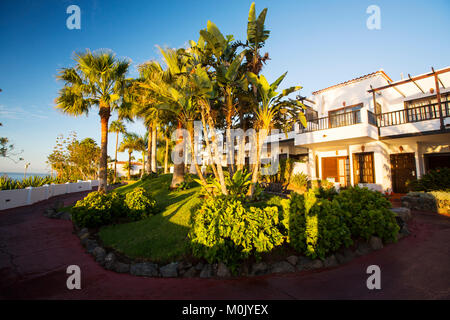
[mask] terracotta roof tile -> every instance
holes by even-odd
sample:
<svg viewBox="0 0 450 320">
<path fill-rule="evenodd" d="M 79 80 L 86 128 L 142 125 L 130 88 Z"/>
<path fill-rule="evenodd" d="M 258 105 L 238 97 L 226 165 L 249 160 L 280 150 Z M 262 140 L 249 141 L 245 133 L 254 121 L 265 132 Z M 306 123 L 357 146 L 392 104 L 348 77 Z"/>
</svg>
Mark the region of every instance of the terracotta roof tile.
<svg viewBox="0 0 450 320">
<path fill-rule="evenodd" d="M 315 95 L 322 92 L 332 89 L 344 86 L 353 83 L 367 79 L 375 76 L 379 74 L 383 76 L 387 80 L 392 82 L 392 79 L 382 70 L 380 70 L 375 72 L 356 78 L 325 88 L 317 91 L 315 91 L 311 94 Z"/>
</svg>

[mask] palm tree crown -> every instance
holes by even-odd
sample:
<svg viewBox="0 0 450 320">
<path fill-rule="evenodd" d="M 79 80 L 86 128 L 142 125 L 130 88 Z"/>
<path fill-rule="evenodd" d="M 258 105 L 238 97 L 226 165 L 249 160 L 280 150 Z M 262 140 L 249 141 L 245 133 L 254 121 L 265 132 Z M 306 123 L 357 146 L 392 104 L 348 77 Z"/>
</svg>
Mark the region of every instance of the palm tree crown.
<svg viewBox="0 0 450 320">
<path fill-rule="evenodd" d="M 84 114 L 88 114 L 92 106 L 98 106 L 101 120 L 101 147 L 100 170 L 99 174 L 100 178 L 99 191 L 106 192 L 107 178 L 106 172 L 107 168 L 107 149 L 108 127 L 109 118 L 113 110 L 122 107 L 120 101 L 123 96 L 127 82 L 125 77 L 131 61 L 117 59 L 114 53 L 107 51 L 102 51 L 92 52 L 88 50 L 86 52 L 76 54 L 74 59 L 76 63 L 75 67 L 61 69 L 57 77 L 58 80 L 64 81 L 64 87 L 59 91 L 59 95 L 56 99 L 56 108 L 70 115 L 77 116 Z"/>
</svg>

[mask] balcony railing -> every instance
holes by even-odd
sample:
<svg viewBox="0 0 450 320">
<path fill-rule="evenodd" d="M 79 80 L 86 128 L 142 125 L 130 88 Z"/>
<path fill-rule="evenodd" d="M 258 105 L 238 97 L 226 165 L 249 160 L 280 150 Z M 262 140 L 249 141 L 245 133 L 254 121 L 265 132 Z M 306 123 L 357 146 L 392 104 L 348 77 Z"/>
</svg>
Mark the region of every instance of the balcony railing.
<svg viewBox="0 0 450 320">
<path fill-rule="evenodd" d="M 361 123 L 361 110 L 356 110 L 350 112 L 339 114 L 321 118 L 311 119 L 307 121 L 307 125 L 306 129 L 301 126 L 300 133 L 304 133 L 329 129 L 352 125 L 356 124 Z"/>
<path fill-rule="evenodd" d="M 439 103 L 434 103 L 418 107 L 408 109 L 404 109 L 390 112 L 384 113 L 377 115 L 377 123 L 378 127 L 385 127 L 403 124 L 407 123 L 424 121 L 429 120 L 438 119 L 440 118 Z M 449 117 L 450 115 L 449 105 L 450 101 L 441 101 L 442 107 L 442 117 Z"/>
<path fill-rule="evenodd" d="M 414 108 L 404 109 L 380 114 L 376 114 L 370 111 L 367 111 L 368 118 L 367 120 L 369 124 L 379 127 L 385 127 L 398 125 L 406 123 L 417 122 L 428 120 L 438 119 L 440 118 L 439 105 L 438 103 L 434 103 Z M 300 124 L 300 133 L 305 133 L 341 127 L 362 123 L 361 116 L 361 109 L 349 112 L 320 118 L 311 119 L 307 121 L 307 127 L 304 129 Z M 442 118 L 450 117 L 450 101 L 442 101 Z"/>
</svg>

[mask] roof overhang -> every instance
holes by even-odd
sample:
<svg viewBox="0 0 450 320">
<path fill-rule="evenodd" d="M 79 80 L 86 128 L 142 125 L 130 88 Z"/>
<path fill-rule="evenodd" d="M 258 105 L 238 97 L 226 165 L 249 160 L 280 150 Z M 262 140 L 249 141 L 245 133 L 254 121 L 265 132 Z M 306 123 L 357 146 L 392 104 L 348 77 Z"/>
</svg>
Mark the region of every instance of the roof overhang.
<svg viewBox="0 0 450 320">
<path fill-rule="evenodd" d="M 396 91 L 399 94 L 404 97 L 414 95 L 419 93 L 423 93 L 430 92 L 430 89 L 436 90 L 436 81 L 438 82 L 438 86 L 445 89 L 450 87 L 450 67 L 446 67 L 435 71 L 433 67 L 431 72 L 412 77 L 408 73 L 408 79 L 401 80 L 394 82 L 388 81 L 387 85 L 376 88 L 371 87 L 371 89 L 367 91 L 370 93 L 378 92 L 383 90 L 392 89 Z"/>
</svg>

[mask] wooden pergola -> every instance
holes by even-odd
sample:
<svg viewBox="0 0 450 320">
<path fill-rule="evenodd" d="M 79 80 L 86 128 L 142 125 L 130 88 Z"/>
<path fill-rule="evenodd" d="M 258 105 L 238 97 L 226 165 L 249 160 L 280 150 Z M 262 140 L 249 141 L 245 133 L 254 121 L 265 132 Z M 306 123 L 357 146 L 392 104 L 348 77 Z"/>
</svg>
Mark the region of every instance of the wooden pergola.
<svg viewBox="0 0 450 320">
<path fill-rule="evenodd" d="M 377 88 L 369 87 L 371 88 L 368 92 L 372 93 L 374 106 L 375 108 L 376 104 L 376 97 L 375 93 L 384 90 L 391 88 L 395 90 L 404 98 L 407 96 L 398 87 L 405 84 L 412 83 L 415 87 L 419 93 L 425 93 L 424 87 L 420 85 L 419 81 L 433 77 L 434 77 L 434 83 L 436 94 L 437 101 L 439 106 L 439 111 L 441 131 L 445 129 L 442 108 L 440 88 L 446 89 L 446 86 L 440 76 L 441 75 L 448 73 L 450 74 L 450 67 L 445 68 L 435 71 L 433 67 L 431 69 L 432 71 L 428 73 L 413 77 L 409 73 L 407 79 L 401 80 L 394 82 L 387 80 L 388 84 Z"/>
</svg>

